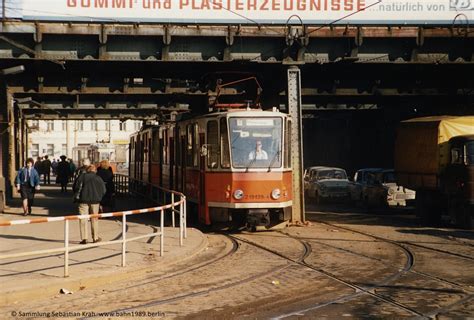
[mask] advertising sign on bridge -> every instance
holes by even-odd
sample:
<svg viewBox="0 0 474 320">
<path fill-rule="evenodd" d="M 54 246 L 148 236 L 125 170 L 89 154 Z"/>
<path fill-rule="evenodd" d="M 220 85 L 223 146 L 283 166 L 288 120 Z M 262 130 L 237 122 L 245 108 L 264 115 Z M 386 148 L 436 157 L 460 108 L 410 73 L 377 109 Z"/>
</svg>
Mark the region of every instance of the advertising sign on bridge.
<svg viewBox="0 0 474 320">
<path fill-rule="evenodd" d="M 339 24 L 406 25 L 438 25 L 465 24 L 468 19 L 472 24 L 474 17 L 474 0 L 4 0 L 5 6 L 4 14 L 10 18 L 16 18 L 25 20 L 103 22 L 119 23 L 124 22 L 184 23 L 189 24 L 213 23 L 218 24 L 234 23 L 245 24 L 285 24 L 292 15 L 298 15 L 303 24 L 326 24 L 335 22 Z M 291 19 L 289 23 L 300 24 L 299 19 Z"/>
</svg>

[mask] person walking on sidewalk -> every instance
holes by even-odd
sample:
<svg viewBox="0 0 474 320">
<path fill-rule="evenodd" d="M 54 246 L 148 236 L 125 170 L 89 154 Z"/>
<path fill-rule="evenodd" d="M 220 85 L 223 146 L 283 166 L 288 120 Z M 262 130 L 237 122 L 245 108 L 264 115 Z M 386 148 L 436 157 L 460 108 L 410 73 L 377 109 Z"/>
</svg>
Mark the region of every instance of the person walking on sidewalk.
<svg viewBox="0 0 474 320">
<path fill-rule="evenodd" d="M 44 184 L 50 184 L 50 176 L 52 163 L 51 162 L 48 158 L 48 155 L 46 155 L 45 154 L 44 159 L 41 164 L 42 165 L 42 169 L 44 176 Z"/>
<path fill-rule="evenodd" d="M 104 212 L 108 212 L 113 210 L 114 204 L 113 206 L 114 199 L 115 185 L 113 180 L 114 176 L 112 169 L 108 160 L 102 160 L 97 170 L 97 175 L 101 177 L 104 182 L 106 186 L 106 192 L 100 203 L 99 212 L 103 213 Z"/>
<path fill-rule="evenodd" d="M 78 177 L 74 187 L 74 201 L 78 203 L 78 210 L 80 215 L 99 214 L 99 206 L 102 199 L 106 192 L 105 182 L 96 174 L 96 168 L 93 164 L 87 167 L 86 172 L 82 174 Z M 94 243 L 101 241 L 101 239 L 98 235 L 98 218 L 91 218 L 91 228 L 92 238 Z M 81 240 L 80 244 L 86 244 L 87 242 L 88 236 L 85 219 L 80 219 L 80 234 Z"/>
<path fill-rule="evenodd" d="M 76 182 L 78 178 L 81 174 L 86 172 L 87 167 L 91 165 L 89 158 L 83 158 L 81 161 L 81 166 L 75 170 L 74 174 L 73 175 L 73 189 L 75 186 Z"/>
<path fill-rule="evenodd" d="M 57 174 L 57 170 L 58 162 L 60 161 L 56 161 L 56 159 L 54 158 L 51 164 L 51 166 L 53 174 L 54 175 L 56 176 Z"/>
<path fill-rule="evenodd" d="M 74 174 L 77 168 L 76 167 L 72 158 L 70 158 L 68 159 L 70 171 L 69 181 L 72 182 L 73 182 Z"/>
<path fill-rule="evenodd" d="M 24 214 L 25 216 L 32 213 L 32 207 L 34 199 L 35 191 L 40 189 L 40 179 L 39 174 L 34 167 L 34 161 L 32 158 L 28 158 L 24 167 L 19 170 L 17 175 L 15 181 L 16 186 L 21 195 Z"/>
<path fill-rule="evenodd" d="M 38 156 L 36 162 L 34 163 L 34 167 L 40 176 L 42 173 L 42 158 Z"/>
<path fill-rule="evenodd" d="M 61 185 L 61 193 L 66 193 L 67 191 L 67 186 L 70 174 L 70 170 L 69 163 L 66 162 L 67 157 L 64 155 L 60 156 L 61 160 L 58 164 L 57 171 L 57 180 Z"/>
</svg>

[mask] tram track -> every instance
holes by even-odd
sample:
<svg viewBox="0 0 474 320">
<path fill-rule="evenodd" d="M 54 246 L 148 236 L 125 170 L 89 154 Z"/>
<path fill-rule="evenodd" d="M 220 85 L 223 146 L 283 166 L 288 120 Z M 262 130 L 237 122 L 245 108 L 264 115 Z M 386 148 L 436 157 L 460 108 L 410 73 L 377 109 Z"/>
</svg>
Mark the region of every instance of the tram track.
<svg viewBox="0 0 474 320">
<path fill-rule="evenodd" d="M 383 241 L 392 242 L 400 244 L 408 245 L 428 250 L 444 254 L 458 257 L 464 259 L 474 261 L 474 257 L 465 255 L 464 254 L 447 251 L 411 242 L 407 241 L 397 241 L 381 237 L 368 233 L 362 232 L 358 230 L 333 224 L 323 221 L 315 219 L 312 219 L 313 221 L 330 226 L 339 228 L 348 231 L 372 237 Z M 444 236 L 443 238 L 447 240 L 459 243 L 465 245 L 474 246 L 474 245 L 466 242 Z M 318 212 L 309 212 L 312 213 L 318 214 Z M 326 212 L 331 214 L 333 212 Z"/>
<path fill-rule="evenodd" d="M 466 286 L 441 278 L 422 272 L 417 271 L 413 270 L 408 270 L 408 272 L 435 280 L 441 282 L 452 285 L 458 287 L 463 290 L 466 295 L 457 301 L 443 307 L 430 311 L 422 316 L 425 317 L 432 318 L 443 312 L 446 312 L 458 305 L 468 302 L 474 298 L 474 294 L 471 290 L 467 290 Z M 432 251 L 450 254 L 444 250 L 437 250 L 433 248 L 427 247 L 420 245 L 415 245 L 410 242 L 402 241 L 398 242 L 394 240 L 388 239 L 364 232 L 350 228 L 341 226 L 334 224 L 322 221 L 312 220 L 318 223 L 350 232 L 356 233 L 364 236 L 371 237 L 377 240 L 397 245 L 408 250 L 405 246 L 409 245 L 413 245 L 416 247 L 420 247 L 424 249 L 432 249 Z M 462 259 L 467 257 L 469 260 L 473 260 L 470 257 L 461 255 Z M 450 255 L 458 257 L 460 255 L 454 254 Z M 346 249 L 342 249 L 345 251 L 351 251 Z M 336 246 L 331 246 L 336 249 Z M 354 252 L 354 254 L 360 254 Z"/>
<path fill-rule="evenodd" d="M 351 254 L 356 256 L 361 257 L 379 262 L 388 267 L 393 267 L 393 265 L 388 263 L 382 259 L 374 257 L 352 250 L 325 243 L 312 238 L 306 238 L 296 237 L 292 235 L 285 233 L 289 236 L 295 238 L 299 238 L 303 240 L 308 241 L 312 243 L 316 243 L 323 246 L 343 252 Z M 467 290 L 469 289 L 464 285 L 451 281 L 435 276 L 422 272 L 415 270 L 411 269 L 406 272 L 422 276 L 450 285 L 455 286 L 459 288 L 467 293 L 471 292 L 473 290 Z M 415 255 L 412 253 L 413 257 Z"/>
<path fill-rule="evenodd" d="M 120 297 L 115 297 L 116 294 L 121 294 L 124 290 L 137 289 L 145 289 L 152 283 L 155 285 L 162 281 L 180 277 L 185 275 L 213 265 L 232 256 L 239 251 L 239 243 L 234 239 L 227 237 L 227 238 L 231 243 L 231 247 L 229 251 L 217 257 L 199 264 L 190 266 L 163 276 L 164 275 L 151 276 L 147 276 L 139 282 L 135 282 L 131 285 L 127 284 L 124 286 L 120 286 L 113 290 L 108 290 L 104 292 L 104 296 L 108 296 L 108 299 L 113 300 Z M 68 303 L 76 303 L 89 298 L 81 296 L 77 296 L 69 300 Z M 109 313 L 118 313 L 122 310 L 113 310 Z M 167 300 L 170 302 L 180 299 L 179 298 L 175 298 Z M 191 261 L 185 261 L 184 264 L 192 263 L 192 258 Z M 91 319 L 91 317 L 84 317 L 83 319 Z"/>
<path fill-rule="evenodd" d="M 183 300 L 189 298 L 197 297 L 217 292 L 242 285 L 256 280 L 262 277 L 266 277 L 270 274 L 279 272 L 292 266 L 290 264 L 283 265 L 280 265 L 267 270 L 262 271 L 248 277 L 227 283 L 223 285 L 212 287 L 168 298 L 155 300 L 145 303 L 126 308 L 122 308 L 110 311 L 107 313 L 114 314 L 121 314 L 152 307 Z M 238 242 L 247 243 L 246 241 L 237 237 L 227 234 L 221 234 L 232 241 L 233 245 L 232 254 L 238 251 L 240 247 Z M 215 263 L 216 261 L 204 265 L 172 275 L 165 277 L 168 278 L 174 277 L 197 270 Z M 300 256 L 298 260 L 303 261 L 311 252 L 310 246 L 304 245 L 303 253 Z M 218 260 L 220 260 L 231 255 L 229 253 Z M 156 282 L 164 279 L 165 278 L 160 278 L 154 281 Z M 91 319 L 90 317 L 80 318 L 83 319 Z"/>
<path fill-rule="evenodd" d="M 405 314 L 423 318 L 431 317 L 467 302 L 474 297 L 472 293 L 439 309 L 422 312 L 404 301 L 396 301 L 394 297 L 378 293 L 377 289 L 387 286 L 405 274 L 409 273 L 418 274 L 413 268 L 415 264 L 415 258 L 409 247 L 391 240 L 376 239 L 396 246 L 405 254 L 405 259 L 399 254 L 400 261 L 404 262 L 404 266 L 400 265 L 396 273 L 386 272 L 379 274 L 385 278 L 370 285 L 358 284 L 344 278 L 345 274 L 340 276 L 308 262 L 314 251 L 313 242 L 327 246 L 332 249 L 372 260 L 388 266 L 395 267 L 382 259 L 348 249 L 316 241 L 314 239 L 295 236 L 282 231 L 264 234 L 235 234 L 217 233 L 229 241 L 219 240 L 226 243 L 225 250 L 221 249 L 219 256 L 207 261 L 189 266 L 189 260 L 186 267 L 168 274 L 148 276 L 135 283 L 102 293 L 105 299 L 115 303 L 115 309 L 103 313 L 122 314 L 160 306 L 165 310 L 177 303 L 187 305 L 186 299 L 197 298 L 189 301 L 190 305 L 198 306 L 199 302 L 221 295 L 240 296 L 235 292 L 250 292 L 261 284 L 280 277 L 284 274 L 291 274 L 290 281 L 301 280 L 303 274 L 309 275 L 315 270 L 314 279 L 328 278 L 338 282 L 341 289 L 345 285 L 344 293 L 339 292 L 337 297 L 327 295 L 327 301 L 314 302 L 312 295 L 316 286 L 314 286 L 303 295 L 295 295 L 284 308 L 268 300 L 263 303 L 283 312 L 273 312 L 269 315 L 276 315 L 273 319 L 281 319 L 301 315 L 309 315 L 320 308 L 348 302 L 356 302 L 363 297 L 369 297 L 385 303 L 386 308 L 397 308 Z M 234 263 L 243 257 L 246 262 L 256 258 L 262 260 L 270 258 L 271 262 L 265 269 L 250 268 L 248 276 L 242 277 L 243 273 L 233 274 L 232 270 L 247 266 Z M 222 283 L 210 282 L 199 276 L 203 274 L 211 274 L 210 268 L 222 270 L 229 268 L 229 273 Z M 192 280 L 186 287 L 191 288 L 186 291 L 179 292 L 179 287 L 161 290 L 172 282 L 178 283 Z M 291 244 L 281 247 L 271 239 L 279 234 L 280 243 L 289 243 L 286 238 L 295 240 Z M 123 299 L 116 294 L 128 289 L 135 289 L 126 295 L 134 298 Z M 306 305 L 294 304 L 296 297 L 305 297 Z M 183 314 L 194 314 L 198 309 L 189 306 Z M 86 302 L 90 297 L 85 296 L 68 301 Z M 239 306 L 245 305 L 245 298 L 229 305 Z M 446 280 L 431 276 L 432 279 L 459 286 Z M 286 288 L 284 294 L 295 292 L 285 282 Z M 272 284 L 261 289 L 267 295 L 273 291 L 268 289 Z M 322 223 L 334 228 L 345 229 L 336 225 Z M 268 253 L 263 253 L 249 248 L 257 248 Z M 376 238 L 371 235 L 357 232 L 371 238 Z M 222 304 L 218 304 L 214 306 L 221 308 Z M 90 319 L 95 317 L 85 317 L 81 319 Z M 317 273 L 326 276 L 320 278 Z M 280 259 L 287 263 L 282 265 Z M 330 283 L 330 280 L 324 280 L 323 282 Z M 272 255 L 279 258 L 271 259 Z M 350 287 L 354 292 L 348 292 Z M 214 266 L 221 261 L 218 267 Z M 346 230 L 352 232 L 358 230 Z M 206 257 L 212 257 L 211 253 Z"/>
<path fill-rule="evenodd" d="M 233 248 L 223 255 L 210 260 L 200 264 L 189 267 L 186 267 L 181 270 L 172 273 L 165 276 L 149 276 L 140 283 L 137 283 L 131 286 L 127 286 L 125 289 L 129 289 L 149 285 L 150 281 L 157 282 L 176 277 L 181 276 L 206 267 L 216 263 L 224 259 L 229 257 L 237 252 L 239 248 L 238 242 L 233 239 L 230 239 Z M 122 291 L 123 289 L 118 289 L 116 290 L 108 291 L 108 293 L 112 293 Z"/>
<path fill-rule="evenodd" d="M 349 282 L 329 272 L 306 263 L 305 260 L 312 251 L 307 249 L 308 253 L 300 260 L 296 260 L 288 257 L 274 250 L 248 240 L 237 237 L 234 238 L 278 256 L 286 260 L 317 272 L 355 290 L 355 293 L 348 295 L 301 310 L 299 310 L 271 318 L 274 319 L 283 319 L 292 316 L 300 316 L 306 312 L 315 310 L 322 307 L 336 303 L 346 302 L 356 298 L 364 294 L 368 295 L 385 302 L 410 313 L 416 316 L 422 316 L 424 315 L 411 308 L 373 292 L 378 287 L 388 284 L 398 278 L 403 274 L 409 271 L 414 266 L 414 259 L 412 254 L 408 249 L 401 247 L 407 258 L 406 263 L 402 270 L 387 278 L 383 282 L 370 286 L 364 287 Z M 285 233 L 280 233 L 300 242 L 306 248 L 311 246 L 306 242 L 298 238 Z"/>
<path fill-rule="evenodd" d="M 404 252 L 407 261 L 402 269 L 378 283 L 370 286 L 360 286 L 345 280 L 340 277 L 322 269 L 309 264 L 305 261 L 310 255 L 312 251 L 310 244 L 302 239 L 289 234 L 280 232 L 284 236 L 291 238 L 300 243 L 304 247 L 303 252 L 297 259 L 289 257 L 284 254 L 247 239 L 233 235 L 225 234 L 226 237 L 236 242 L 241 242 L 268 252 L 281 258 L 287 261 L 310 269 L 353 289 L 354 293 L 340 297 L 336 299 L 315 305 L 308 308 L 277 316 L 273 319 L 281 319 L 296 315 L 299 315 L 336 303 L 348 302 L 363 295 L 367 295 L 401 309 L 417 317 L 425 317 L 427 316 L 408 306 L 404 305 L 374 292 L 376 289 L 394 281 L 404 274 L 410 271 L 414 265 L 414 256 L 408 249 L 400 245 L 394 244 Z M 253 281 L 270 273 L 274 273 L 289 267 L 289 265 L 275 267 L 256 274 L 249 277 L 220 286 L 205 289 L 169 298 L 152 301 L 129 308 L 124 308 L 111 311 L 109 312 L 122 313 L 157 306 L 182 300 L 184 299 L 196 297 L 231 288 Z"/>
</svg>

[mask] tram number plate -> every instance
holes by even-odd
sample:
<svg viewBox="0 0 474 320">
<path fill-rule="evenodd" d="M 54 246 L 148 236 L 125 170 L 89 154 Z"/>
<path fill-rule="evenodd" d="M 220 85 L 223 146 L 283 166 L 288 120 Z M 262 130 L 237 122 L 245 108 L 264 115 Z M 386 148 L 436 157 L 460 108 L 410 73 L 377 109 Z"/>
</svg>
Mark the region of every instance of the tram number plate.
<svg viewBox="0 0 474 320">
<path fill-rule="evenodd" d="M 450 0 L 450 9 L 453 10 L 464 10 L 462 11 L 469 10 L 474 10 L 474 0 Z"/>
</svg>

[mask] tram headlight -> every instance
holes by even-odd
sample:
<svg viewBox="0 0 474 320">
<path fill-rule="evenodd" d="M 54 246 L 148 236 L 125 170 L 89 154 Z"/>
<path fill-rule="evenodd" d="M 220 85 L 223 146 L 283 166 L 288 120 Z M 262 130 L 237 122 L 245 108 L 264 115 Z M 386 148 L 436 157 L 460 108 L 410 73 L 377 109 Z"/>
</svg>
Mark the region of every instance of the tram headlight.
<svg viewBox="0 0 474 320">
<path fill-rule="evenodd" d="M 271 194 L 272 199 L 277 200 L 281 197 L 281 193 L 280 189 L 277 188 L 273 190 Z"/>
<path fill-rule="evenodd" d="M 391 188 L 389 188 L 388 191 L 388 195 L 392 195 L 396 192 Z"/>
<path fill-rule="evenodd" d="M 244 192 L 242 190 L 238 189 L 236 190 L 235 190 L 233 195 L 236 200 L 241 200 L 244 196 Z"/>
</svg>

